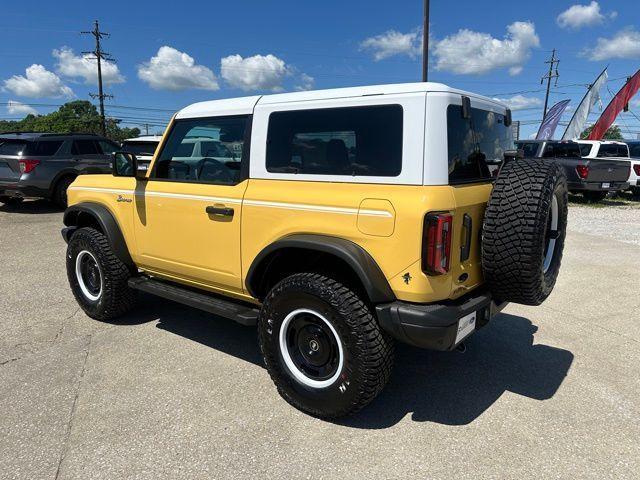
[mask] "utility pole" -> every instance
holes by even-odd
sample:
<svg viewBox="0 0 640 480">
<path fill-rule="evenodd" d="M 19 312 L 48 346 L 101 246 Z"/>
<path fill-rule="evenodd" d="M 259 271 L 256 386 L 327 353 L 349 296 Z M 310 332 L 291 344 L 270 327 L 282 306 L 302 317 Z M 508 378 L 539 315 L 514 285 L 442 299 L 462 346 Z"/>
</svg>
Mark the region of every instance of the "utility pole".
<svg viewBox="0 0 640 480">
<path fill-rule="evenodd" d="M 557 67 L 560 61 L 555 56 L 557 50 L 553 49 L 551 59 L 544 62 L 549 65 L 549 69 L 548 73 L 541 78 L 541 84 L 543 84 L 545 79 L 547 80 L 546 94 L 545 99 L 544 107 L 543 120 L 547 112 L 549 95 L 550 93 L 551 79 L 555 77 L 555 87 L 557 85 L 559 74 Z"/>
<path fill-rule="evenodd" d="M 142 125 L 145 129 L 146 134 L 148 137 L 149 133 L 149 125 L 150 124 L 146 123 Z"/>
<path fill-rule="evenodd" d="M 423 19 L 423 50 L 422 81 L 427 83 L 428 79 L 428 57 L 429 23 L 429 16 L 430 4 L 429 0 L 424 0 Z"/>
<path fill-rule="evenodd" d="M 101 123 L 101 131 L 104 136 L 106 133 L 106 125 L 104 109 L 104 99 L 107 98 L 112 99 L 113 95 L 103 93 L 102 67 L 101 64 L 102 60 L 107 61 L 116 62 L 108 53 L 104 52 L 101 48 L 101 39 L 110 35 L 105 32 L 101 32 L 99 28 L 99 24 L 97 20 L 94 21 L 94 29 L 91 31 L 82 31 L 81 34 L 92 34 L 95 38 L 96 45 L 94 51 L 81 52 L 86 55 L 93 55 L 97 61 L 98 81 L 98 94 L 91 93 L 89 94 L 91 98 L 98 98 L 99 100 Z"/>
</svg>

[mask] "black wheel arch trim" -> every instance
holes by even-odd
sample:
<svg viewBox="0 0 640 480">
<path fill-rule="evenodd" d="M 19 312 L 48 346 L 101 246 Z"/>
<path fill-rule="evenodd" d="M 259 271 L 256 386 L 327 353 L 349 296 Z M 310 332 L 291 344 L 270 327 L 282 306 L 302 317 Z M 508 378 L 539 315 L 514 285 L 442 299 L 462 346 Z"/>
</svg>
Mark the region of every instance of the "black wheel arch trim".
<svg viewBox="0 0 640 480">
<path fill-rule="evenodd" d="M 309 234 L 294 234 L 282 238 L 265 247 L 254 259 L 248 270 L 245 281 L 247 290 L 254 298 L 261 298 L 257 291 L 260 284 L 259 272 L 264 261 L 268 261 L 268 257 L 279 250 L 290 248 L 315 251 L 333 255 L 343 261 L 352 269 L 363 285 L 371 302 L 375 304 L 394 301 L 396 298 L 385 276 L 373 257 L 360 246 L 349 240 L 337 237 Z"/>
<path fill-rule="evenodd" d="M 63 222 L 66 227 L 61 231 L 65 241 L 69 241 L 74 231 L 78 228 L 80 215 L 89 215 L 99 224 L 109 243 L 114 253 L 125 265 L 131 269 L 135 269 L 135 265 L 131 257 L 121 230 L 113 214 L 104 206 L 96 203 L 88 202 L 83 202 L 67 208 L 64 213 Z"/>
</svg>

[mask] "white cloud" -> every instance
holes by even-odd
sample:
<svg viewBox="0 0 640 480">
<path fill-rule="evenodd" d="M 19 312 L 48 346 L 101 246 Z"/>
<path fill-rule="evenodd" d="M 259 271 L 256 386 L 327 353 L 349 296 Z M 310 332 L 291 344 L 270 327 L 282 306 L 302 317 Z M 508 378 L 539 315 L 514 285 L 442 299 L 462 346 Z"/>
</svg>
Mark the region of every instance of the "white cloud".
<svg viewBox="0 0 640 480">
<path fill-rule="evenodd" d="M 302 73 L 295 88 L 298 91 L 305 91 L 313 89 L 315 81 L 313 77 L 305 73 Z"/>
<path fill-rule="evenodd" d="M 7 106 L 7 110 L 8 114 L 15 115 L 27 115 L 31 114 L 36 115 L 38 114 L 37 110 L 30 106 L 14 100 L 10 100 Z"/>
<path fill-rule="evenodd" d="M 599 61 L 616 58 L 627 59 L 635 59 L 640 58 L 640 33 L 632 28 L 628 28 L 617 33 L 611 38 L 598 38 L 596 45 L 593 49 L 583 52 L 583 54 L 593 61 Z"/>
<path fill-rule="evenodd" d="M 20 96 L 36 98 L 55 97 L 74 97 L 73 91 L 63 83 L 61 79 L 54 73 L 47 70 L 44 66 L 38 64 L 34 64 L 26 69 L 25 76 L 19 75 L 15 75 L 4 81 L 4 89 Z"/>
<path fill-rule="evenodd" d="M 52 54 L 57 60 L 56 69 L 58 74 L 67 77 L 79 77 L 83 78 L 86 84 L 97 84 L 97 66 L 95 58 L 91 54 L 75 55 L 71 48 L 65 46 L 58 49 L 53 49 Z M 101 64 L 103 83 L 108 84 L 123 83 L 125 79 L 120 72 L 118 66 L 112 62 L 104 61 Z"/>
<path fill-rule="evenodd" d="M 542 100 L 538 98 L 534 97 L 526 97 L 522 95 L 518 94 L 509 98 L 494 98 L 494 100 L 499 101 L 508 105 L 510 109 L 514 111 L 541 106 L 542 106 Z"/>
<path fill-rule="evenodd" d="M 556 19 L 557 24 L 563 28 L 579 29 L 586 26 L 592 26 L 602 24 L 607 17 L 614 18 L 617 16 L 617 12 L 610 12 L 609 14 L 605 15 L 601 13 L 600 6 L 597 1 L 593 1 L 588 5 L 575 4 L 560 14 Z"/>
<path fill-rule="evenodd" d="M 291 74 L 293 71 L 284 61 L 271 54 L 265 56 L 261 55 L 255 55 L 251 57 L 244 58 L 240 55 L 236 54 L 225 57 L 221 59 L 221 77 L 226 81 L 229 86 L 246 91 L 263 90 L 278 91 L 282 91 L 282 82 L 286 76 Z"/>
<path fill-rule="evenodd" d="M 392 56 L 399 55 L 406 55 L 412 58 L 416 57 L 421 51 L 422 47 L 422 35 L 420 29 L 407 33 L 402 33 L 395 30 L 390 30 L 382 34 L 368 38 L 360 43 L 360 49 L 369 51 L 373 54 L 374 60 L 379 61 Z"/>
<path fill-rule="evenodd" d="M 529 58 L 532 49 L 539 46 L 540 42 L 533 23 L 529 22 L 514 22 L 507 27 L 507 33 L 503 40 L 496 39 L 489 34 L 462 29 L 456 33 L 436 42 L 433 51 L 436 61 L 435 68 L 438 70 L 447 71 L 458 74 L 482 74 L 498 68 L 509 68 L 510 75 L 516 75 L 521 72 L 524 64 Z"/>
<path fill-rule="evenodd" d="M 143 81 L 149 84 L 152 89 L 178 91 L 188 89 L 219 90 L 218 80 L 212 70 L 202 65 L 198 65 L 192 57 L 185 53 L 168 46 L 162 46 L 150 60 L 138 66 L 138 77 Z"/>
</svg>

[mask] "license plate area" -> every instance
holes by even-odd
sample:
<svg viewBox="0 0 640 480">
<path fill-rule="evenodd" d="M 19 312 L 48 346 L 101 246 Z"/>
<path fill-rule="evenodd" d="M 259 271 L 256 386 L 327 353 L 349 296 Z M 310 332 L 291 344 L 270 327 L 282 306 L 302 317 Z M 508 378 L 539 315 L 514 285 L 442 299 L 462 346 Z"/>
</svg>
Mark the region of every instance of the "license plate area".
<svg viewBox="0 0 640 480">
<path fill-rule="evenodd" d="M 457 332 L 455 342 L 457 344 L 471 334 L 475 330 L 477 317 L 477 312 L 475 311 L 459 319 L 457 327 Z"/>
<path fill-rule="evenodd" d="M 602 188 L 610 188 L 610 183 L 606 182 L 605 182 L 601 184 L 602 186 Z"/>
</svg>

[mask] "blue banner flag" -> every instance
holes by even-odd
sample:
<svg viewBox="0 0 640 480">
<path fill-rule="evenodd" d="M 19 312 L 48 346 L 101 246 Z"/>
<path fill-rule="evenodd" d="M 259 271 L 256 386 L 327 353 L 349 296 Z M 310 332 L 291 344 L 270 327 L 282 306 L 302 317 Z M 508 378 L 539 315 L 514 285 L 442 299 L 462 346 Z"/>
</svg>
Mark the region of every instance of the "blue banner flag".
<svg viewBox="0 0 640 480">
<path fill-rule="evenodd" d="M 548 140 L 552 138 L 561 117 L 570 101 L 571 100 L 562 100 L 550 108 L 547 113 L 541 124 L 536 137 L 536 140 Z"/>
</svg>

